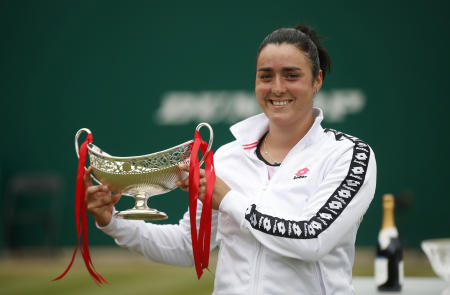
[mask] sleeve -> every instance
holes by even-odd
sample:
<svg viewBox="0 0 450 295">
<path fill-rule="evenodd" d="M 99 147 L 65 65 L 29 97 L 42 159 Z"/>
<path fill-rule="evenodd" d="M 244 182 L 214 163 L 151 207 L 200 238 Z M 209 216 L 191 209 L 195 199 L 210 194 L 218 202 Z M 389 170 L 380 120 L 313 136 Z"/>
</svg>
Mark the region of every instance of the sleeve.
<svg viewBox="0 0 450 295">
<path fill-rule="evenodd" d="M 310 199 L 313 200 L 302 211 L 297 220 L 291 220 L 283 217 L 283 212 L 275 212 L 265 213 L 255 204 L 251 204 L 244 209 L 245 204 L 239 201 L 245 199 L 236 192 L 230 192 L 223 200 L 220 209 L 228 214 L 240 224 L 242 229 L 247 230 L 262 244 L 279 255 L 310 261 L 317 261 L 335 247 L 350 230 L 358 228 L 358 224 L 368 208 L 374 196 L 376 183 L 376 163 L 374 153 L 367 144 L 357 140 L 353 148 L 349 148 L 337 161 L 320 185 L 318 189 Z"/>
<path fill-rule="evenodd" d="M 151 261 L 173 265 L 182 266 L 193 266 L 194 262 L 193 259 L 191 237 L 189 212 L 186 212 L 178 224 L 166 225 L 158 225 L 137 220 L 126 220 L 113 217 L 110 223 L 104 227 L 96 226 L 101 230 L 112 237 L 119 246 L 129 248 L 131 251 L 139 253 Z M 216 248 L 217 216 L 217 211 L 213 210 L 212 214 L 211 229 L 211 249 Z M 197 207 L 197 226 L 199 226 L 202 207 L 200 200 Z"/>
</svg>

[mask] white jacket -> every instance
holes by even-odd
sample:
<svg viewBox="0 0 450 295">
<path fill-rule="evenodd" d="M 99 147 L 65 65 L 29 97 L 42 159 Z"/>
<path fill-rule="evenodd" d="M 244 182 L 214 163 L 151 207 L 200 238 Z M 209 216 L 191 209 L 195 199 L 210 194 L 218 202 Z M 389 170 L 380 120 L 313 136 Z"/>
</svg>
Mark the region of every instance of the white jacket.
<svg viewBox="0 0 450 295">
<path fill-rule="evenodd" d="M 219 212 L 213 209 L 211 247 L 220 246 L 215 278 L 214 294 L 353 294 L 352 271 L 356 233 L 363 216 L 374 196 L 376 181 L 376 164 L 373 152 L 369 146 L 357 138 L 321 127 L 322 113 L 319 109 L 314 109 L 315 122 L 309 131 L 288 154 L 269 182 L 266 164 L 256 157 L 255 151 L 258 141 L 268 131 L 268 120 L 264 113 L 247 119 L 230 128 L 236 140 L 219 148 L 214 155 L 216 174 L 230 186 L 231 190 L 221 202 Z M 127 247 L 142 254 L 150 260 L 176 265 L 192 266 L 193 262 L 190 235 L 189 215 L 186 213 L 178 225 L 157 225 L 136 221 L 130 221 L 113 218 L 110 224 L 100 229 L 113 237 L 118 245 Z"/>
</svg>

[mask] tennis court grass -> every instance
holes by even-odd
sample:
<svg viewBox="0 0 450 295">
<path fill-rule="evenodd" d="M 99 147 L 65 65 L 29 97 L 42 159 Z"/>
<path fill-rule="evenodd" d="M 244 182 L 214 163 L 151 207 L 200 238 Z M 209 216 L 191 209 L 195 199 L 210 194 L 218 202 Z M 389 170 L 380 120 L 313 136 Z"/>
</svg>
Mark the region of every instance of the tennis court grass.
<svg viewBox="0 0 450 295">
<path fill-rule="evenodd" d="M 79 254 L 74 265 L 65 278 L 56 282 L 51 282 L 51 279 L 59 275 L 69 263 L 71 255 L 71 249 L 64 250 L 57 257 L 49 258 L 41 255 L 7 256 L 0 259 L 0 294 L 11 295 L 43 294 L 47 295 L 58 294 L 70 295 L 81 294 L 85 295 L 118 294 L 148 295 L 152 294 L 177 295 L 196 295 L 211 294 L 213 289 L 213 282 L 217 253 L 213 252 L 211 258 L 211 272 L 205 272 L 201 280 L 197 280 L 194 268 L 186 268 L 163 265 L 146 261 L 142 256 L 117 247 L 109 248 L 93 248 L 91 252 L 96 270 L 100 272 L 110 284 L 99 288 L 90 277 Z M 425 256 L 418 250 L 405 251 L 405 275 L 410 276 L 435 276 Z M 354 276 L 373 276 L 373 268 L 374 249 L 358 249 L 355 259 Z"/>
<path fill-rule="evenodd" d="M 0 294 L 10 295 L 43 294 L 47 295 L 58 294 L 68 295 L 73 294 L 94 295 L 109 294 L 133 294 L 137 295 L 162 294 L 173 295 L 182 294 L 186 295 L 193 294 L 212 294 L 214 273 L 206 271 L 200 280 L 197 280 L 194 268 L 175 267 L 149 262 L 139 255 L 132 253 L 125 249 L 116 247 L 107 249 L 97 248 L 92 249 L 91 253 L 95 268 L 110 284 L 99 288 L 90 277 L 85 267 L 80 254 L 77 255 L 76 261 L 67 275 L 60 281 L 53 282 L 50 280 L 62 273 L 69 262 L 71 257 L 70 249 L 64 251 L 59 255 L 52 258 L 35 255 L 19 255 L 3 257 L 0 261 Z M 213 271 L 215 264 L 215 255 L 211 260 Z"/>
</svg>

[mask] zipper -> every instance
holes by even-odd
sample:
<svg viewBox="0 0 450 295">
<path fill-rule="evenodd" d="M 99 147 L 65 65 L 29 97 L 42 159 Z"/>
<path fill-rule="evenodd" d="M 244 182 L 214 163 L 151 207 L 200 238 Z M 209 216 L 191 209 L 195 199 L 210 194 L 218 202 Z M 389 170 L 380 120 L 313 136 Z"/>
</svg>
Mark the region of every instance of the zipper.
<svg viewBox="0 0 450 295">
<path fill-rule="evenodd" d="M 252 282 L 250 292 L 250 294 L 255 295 L 260 295 L 258 291 L 260 286 L 261 264 L 263 249 L 262 244 L 255 239 L 256 244 L 257 243 L 256 247 L 255 264 L 254 262 L 253 272 L 254 274 L 252 278 Z M 262 163 L 259 159 L 255 159 L 257 160 L 257 165 L 264 169 L 259 170 L 264 172 L 262 179 L 263 186 L 261 189 L 260 199 L 263 199 L 270 184 L 270 178 L 269 180 L 266 164 L 262 164 Z"/>
<path fill-rule="evenodd" d="M 257 295 L 260 293 L 258 293 L 260 277 L 261 259 L 263 250 L 261 244 L 262 243 L 257 242 L 257 249 L 255 265 L 254 270 L 253 282 L 252 286 L 252 290 L 251 294 Z"/>
<path fill-rule="evenodd" d="M 317 263 L 316 261 L 315 266 L 316 264 L 316 269 L 318 277 L 320 289 L 321 290 L 321 294 L 326 294 L 325 291 L 325 287 L 323 281 L 323 279 L 320 266 L 318 261 Z"/>
</svg>

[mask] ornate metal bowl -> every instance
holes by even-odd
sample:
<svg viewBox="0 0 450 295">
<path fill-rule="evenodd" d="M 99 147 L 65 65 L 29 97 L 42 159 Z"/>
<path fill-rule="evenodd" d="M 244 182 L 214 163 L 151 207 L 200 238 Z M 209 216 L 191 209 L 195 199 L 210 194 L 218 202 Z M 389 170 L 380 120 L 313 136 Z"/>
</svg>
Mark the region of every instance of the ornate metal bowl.
<svg viewBox="0 0 450 295">
<path fill-rule="evenodd" d="M 421 246 L 428 258 L 435 273 L 444 280 L 450 284 L 450 238 L 446 239 L 436 239 L 426 240 L 422 241 Z M 448 291 L 450 295 L 450 287 Z"/>
<path fill-rule="evenodd" d="M 152 196 L 166 193 L 176 188 L 176 181 L 180 178 L 184 178 L 187 174 L 179 169 L 178 165 L 181 163 L 189 163 L 189 159 L 193 140 L 190 140 L 174 147 L 158 152 L 146 155 L 127 157 L 116 157 L 108 154 L 92 143 L 87 146 L 89 156 L 90 164 L 93 168 L 93 174 L 92 178 L 99 184 L 103 184 L 107 185 L 114 191 L 120 192 L 124 195 L 132 196 L 135 200 L 135 204 L 134 208 L 123 211 L 117 211 L 116 216 L 120 218 L 128 219 L 155 220 L 166 219 L 167 215 L 163 212 L 147 207 L 147 199 Z M 211 149 L 213 138 L 213 132 L 211 126 L 206 123 L 200 123 L 195 130 L 199 131 L 201 127 L 205 126 L 209 129 L 210 135 L 207 152 Z M 75 134 L 75 148 L 77 156 L 79 157 L 78 139 L 82 132 L 91 133 L 88 128 L 82 128 Z M 204 160 L 201 158 L 200 166 Z"/>
</svg>

